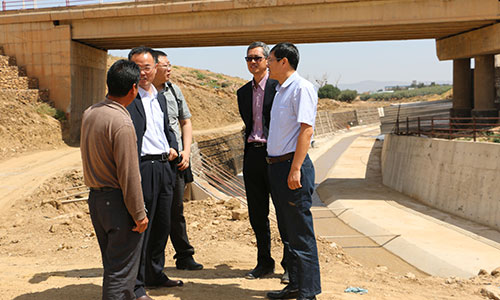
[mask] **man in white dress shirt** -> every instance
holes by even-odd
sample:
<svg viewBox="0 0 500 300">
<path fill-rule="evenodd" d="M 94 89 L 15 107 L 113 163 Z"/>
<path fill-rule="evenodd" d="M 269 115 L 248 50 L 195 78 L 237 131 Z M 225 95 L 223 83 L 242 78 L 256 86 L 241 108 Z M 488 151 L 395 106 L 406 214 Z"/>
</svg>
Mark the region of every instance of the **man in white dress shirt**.
<svg viewBox="0 0 500 300">
<path fill-rule="evenodd" d="M 152 299 L 146 294 L 145 287 L 152 288 L 182 286 L 182 281 L 169 279 L 163 271 L 165 262 L 165 248 L 170 231 L 171 207 L 176 174 L 176 162 L 178 145 L 174 134 L 169 125 L 168 112 L 165 97 L 157 91 L 152 83 L 156 73 L 156 63 L 153 57 L 153 49 L 146 47 L 138 47 L 131 50 L 129 54 L 129 59 L 137 64 L 141 70 L 138 96 L 127 108 L 131 116 L 137 136 L 137 145 L 142 181 L 143 195 L 149 221 L 149 226 L 145 233 L 140 266 L 134 291 L 137 299 L 144 300 Z"/>
<path fill-rule="evenodd" d="M 289 283 L 283 290 L 266 293 L 269 299 L 286 299 L 297 298 L 298 300 L 315 299 L 317 294 L 321 293 L 320 273 L 316 242 L 313 225 L 313 220 L 310 208 L 312 204 L 312 194 L 314 190 L 314 167 L 307 153 L 309 148 L 314 129 L 318 97 L 313 85 L 298 74 L 296 70 L 299 62 L 299 51 L 292 43 L 280 43 L 273 47 L 268 59 L 268 65 L 271 78 L 278 81 L 277 90 L 271 111 L 271 120 L 267 144 L 268 160 L 268 168 L 273 198 L 281 215 L 283 216 L 289 244 L 290 256 L 288 260 Z"/>
</svg>

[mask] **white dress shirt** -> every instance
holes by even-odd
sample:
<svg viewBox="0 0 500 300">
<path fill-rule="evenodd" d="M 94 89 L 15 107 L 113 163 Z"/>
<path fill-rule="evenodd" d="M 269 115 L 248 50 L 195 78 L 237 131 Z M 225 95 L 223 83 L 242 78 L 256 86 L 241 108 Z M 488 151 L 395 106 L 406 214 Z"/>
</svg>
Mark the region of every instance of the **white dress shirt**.
<svg viewBox="0 0 500 300">
<path fill-rule="evenodd" d="M 314 127 L 315 122 L 318 98 L 317 92 L 312 83 L 303 78 L 295 71 L 282 85 L 276 85 L 277 92 L 275 96 L 271 111 L 271 118 L 267 146 L 268 156 L 279 156 L 296 151 L 297 141 L 300 130 L 301 123 L 305 123 Z"/>
<path fill-rule="evenodd" d="M 141 152 L 141 156 L 148 155 L 158 155 L 164 153 L 169 153 L 170 149 L 164 130 L 164 114 L 157 99 L 158 93 L 155 87 L 151 85 L 152 92 L 154 93 L 150 94 L 139 86 L 139 92 L 143 106 L 144 106 L 146 121 L 146 130 L 143 137 Z"/>
</svg>

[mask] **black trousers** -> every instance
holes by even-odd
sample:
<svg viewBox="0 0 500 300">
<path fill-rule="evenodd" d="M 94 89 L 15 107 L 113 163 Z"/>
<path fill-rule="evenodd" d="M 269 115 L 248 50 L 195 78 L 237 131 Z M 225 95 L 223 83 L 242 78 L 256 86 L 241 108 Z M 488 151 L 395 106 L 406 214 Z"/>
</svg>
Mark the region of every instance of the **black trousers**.
<svg viewBox="0 0 500 300">
<path fill-rule="evenodd" d="M 136 225 L 125 206 L 121 189 L 117 189 L 109 191 L 95 191 L 91 190 L 88 202 L 91 219 L 101 251 L 103 265 L 104 269 L 102 295 L 102 300 L 132 300 L 136 298 L 134 292 L 134 284 L 136 279 L 139 266 L 142 244 L 144 235 L 131 230 Z"/>
<path fill-rule="evenodd" d="M 274 266 L 275 263 L 271 256 L 271 243 L 269 221 L 268 217 L 269 213 L 269 199 L 271 191 L 268 174 L 268 168 L 266 160 L 267 152 L 266 147 L 253 147 L 247 146 L 244 155 L 243 173 L 248 206 L 249 218 L 251 225 L 256 237 L 258 253 L 257 258 L 257 264 L 264 266 Z M 288 239 L 284 224 L 279 216 L 277 215 L 278 226 L 281 238 L 285 246 Z M 281 263 L 282 267 L 286 270 L 287 260 L 290 253 L 284 245 L 283 257 Z M 273 197 L 273 204 L 277 207 L 275 203 Z"/>
<path fill-rule="evenodd" d="M 172 197 L 173 199 L 174 175 L 170 163 L 151 160 L 153 161 L 141 161 L 140 166 L 142 181 L 143 194 L 149 220 L 149 224 L 145 234 L 139 270 L 137 277 L 135 289 L 135 295 L 138 298 L 146 294 L 144 286 L 155 286 L 163 284 L 168 278 L 163 271 L 165 262 L 165 248 L 170 231 Z"/>
<path fill-rule="evenodd" d="M 180 260 L 192 256 L 194 253 L 194 248 L 189 242 L 186 229 L 186 221 L 183 212 L 183 199 L 184 195 L 185 183 L 183 173 L 178 171 L 176 177 L 176 184 L 173 193 L 173 199 L 171 213 L 171 228 L 170 235 L 172 244 L 176 252 L 174 259 Z"/>
</svg>

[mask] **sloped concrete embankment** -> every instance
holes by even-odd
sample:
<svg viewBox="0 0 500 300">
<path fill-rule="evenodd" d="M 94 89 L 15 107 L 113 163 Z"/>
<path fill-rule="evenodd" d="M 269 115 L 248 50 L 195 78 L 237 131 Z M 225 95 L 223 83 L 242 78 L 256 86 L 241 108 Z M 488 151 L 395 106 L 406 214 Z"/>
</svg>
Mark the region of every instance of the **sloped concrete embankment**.
<svg viewBox="0 0 500 300">
<path fill-rule="evenodd" d="M 460 217 L 500 230 L 500 203 L 498 199 L 500 192 L 500 145 L 491 143 L 476 143 L 461 141 L 453 141 L 404 136 L 386 135 L 382 153 L 382 172 L 384 185 L 388 186 L 411 197 L 416 199 L 425 204 Z"/>
</svg>

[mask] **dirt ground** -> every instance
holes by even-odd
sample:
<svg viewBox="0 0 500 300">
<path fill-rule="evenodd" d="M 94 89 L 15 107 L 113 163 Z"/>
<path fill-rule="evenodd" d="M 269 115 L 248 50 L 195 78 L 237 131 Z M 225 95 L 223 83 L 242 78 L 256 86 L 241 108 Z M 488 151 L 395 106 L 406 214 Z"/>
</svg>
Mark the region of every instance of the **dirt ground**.
<svg viewBox="0 0 500 300">
<path fill-rule="evenodd" d="M 32 300 L 67 299 L 75 300 L 100 299 L 102 272 L 100 253 L 85 201 L 63 204 L 68 199 L 85 198 L 78 148 L 63 147 L 60 122 L 47 117 L 40 105 L 22 97 L 16 100 L 10 95 L 0 93 L 0 223 L 0 299 Z M 255 238 L 247 220 L 232 220 L 230 210 L 223 201 L 214 199 L 185 202 L 189 237 L 196 250 L 195 258 L 206 267 L 200 271 L 180 271 L 175 268 L 171 243 L 167 247 L 165 272 L 172 278 L 185 281 L 184 287 L 148 291 L 152 297 L 159 300 L 174 299 L 195 300 L 216 299 L 264 299 L 266 291 L 283 288 L 279 281 L 281 270 L 278 266 L 275 275 L 260 280 L 245 280 L 243 275 L 255 266 L 256 258 Z M 431 277 L 419 274 L 399 274 L 383 265 L 374 268 L 364 266 L 348 255 L 339 247 L 323 240 L 318 240 L 323 292 L 318 299 L 487 299 L 480 294 L 482 289 L 500 290 L 500 278 L 487 274 L 468 279 Z M 193 69 L 179 67 L 174 69 L 174 77 L 183 78 L 178 82 L 185 94 L 193 114 L 194 128 L 200 130 L 224 127 L 229 128 L 241 126 L 236 108 L 235 91 L 244 82 L 240 79 Z M 276 227 L 272 222 L 273 255 L 277 262 L 281 260 L 281 247 Z M 349 286 L 367 288 L 369 293 L 363 296 L 343 291 Z M 320 100 L 321 110 L 344 105 L 335 102 Z M 202 134 L 213 135 L 214 129 Z M 355 103 L 343 107 L 359 105 Z"/>
<path fill-rule="evenodd" d="M 48 179 L 37 183 L 37 187 L 28 195 L 21 197 L 11 194 L 6 197 L 10 204 L 4 207 L 0 215 L 0 284 L 2 291 L 1 299 L 72 299 L 100 299 L 102 269 L 98 245 L 91 225 L 86 201 L 66 204 L 60 203 L 68 199 L 85 198 L 86 194 L 67 196 L 83 191 L 81 167 L 63 171 L 59 168 L 50 168 L 55 164 L 47 158 L 47 152 L 41 152 L 33 155 L 38 157 L 36 167 L 24 170 L 23 176 L 30 177 L 43 172 Z M 266 291 L 283 288 L 279 281 L 280 268 L 276 269 L 276 274 L 265 279 L 247 280 L 243 278 L 244 274 L 254 266 L 256 255 L 255 240 L 248 220 L 232 220 L 230 211 L 223 200 L 209 199 L 185 202 L 185 207 L 189 236 L 196 250 L 195 258 L 206 267 L 201 271 L 179 271 L 174 268 L 173 252 L 170 242 L 167 248 L 166 273 L 172 278 L 185 280 L 185 287 L 151 290 L 150 295 L 156 299 L 188 299 L 192 300 L 217 299 L 264 299 Z M 337 246 L 332 247 L 328 241 L 318 240 L 323 292 L 318 299 L 357 299 L 361 297 L 368 299 L 487 299 L 479 293 L 483 287 L 498 289 L 500 278 L 488 274 L 468 279 L 434 277 L 418 275 L 393 273 L 384 266 L 372 268 L 361 265 Z M 14 159 L 0 162 L 0 175 L 7 178 L 15 175 L 16 161 L 22 166 L 22 160 Z M 281 248 L 276 226 L 273 222 L 272 227 L 273 244 L 272 251 L 277 262 L 281 259 Z M 368 288 L 368 294 L 362 296 L 343 292 L 349 286 Z M 65 150 L 74 155 L 75 149 Z"/>
</svg>

